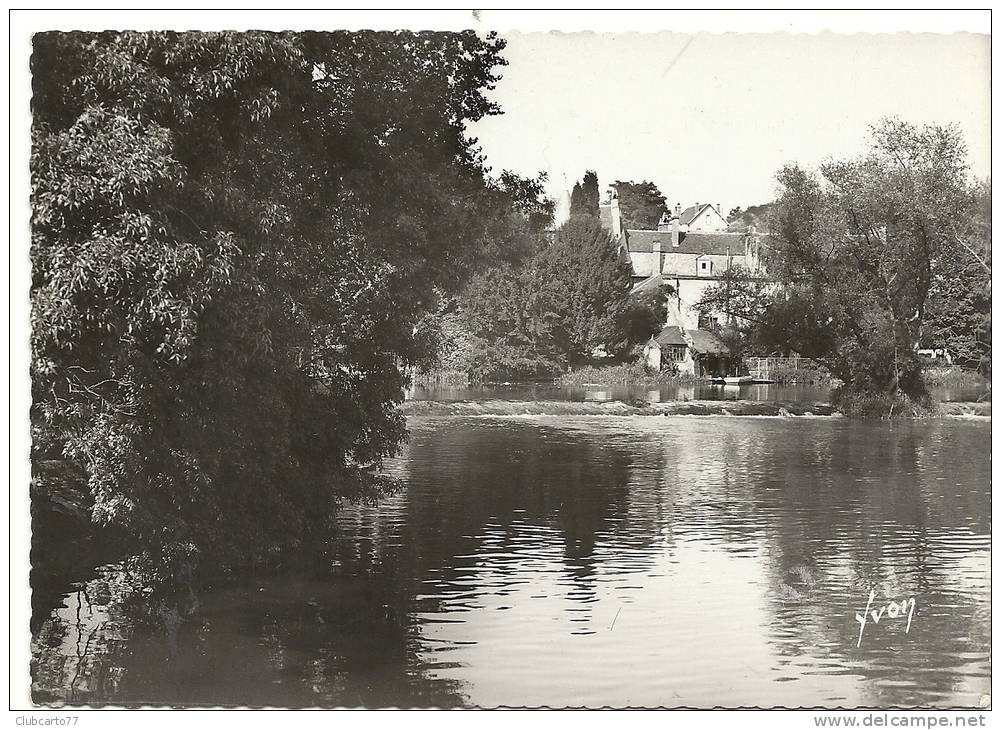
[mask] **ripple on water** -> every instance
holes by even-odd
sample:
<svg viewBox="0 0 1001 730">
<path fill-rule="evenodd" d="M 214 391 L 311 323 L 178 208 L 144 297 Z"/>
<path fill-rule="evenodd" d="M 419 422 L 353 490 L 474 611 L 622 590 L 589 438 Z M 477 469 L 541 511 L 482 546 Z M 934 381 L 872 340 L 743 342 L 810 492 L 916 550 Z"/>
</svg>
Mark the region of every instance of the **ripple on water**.
<svg viewBox="0 0 1001 730">
<path fill-rule="evenodd" d="M 141 630 L 113 606 L 78 608 L 76 592 L 44 625 L 33 646 L 35 697 L 45 699 L 371 705 L 688 706 L 811 706 L 976 705 L 990 685 L 990 525 L 989 424 L 954 421 L 868 425 L 840 419 L 701 419 L 540 417 L 528 420 L 423 419 L 413 427 L 411 442 L 389 468 L 407 487 L 378 506 L 346 505 L 337 513 L 329 576 L 215 590 L 204 595 L 199 613 L 168 636 Z M 864 610 L 870 589 L 877 605 L 913 596 L 916 606 L 909 631 L 899 618 L 867 624 L 860 643 L 855 613 Z"/>
</svg>

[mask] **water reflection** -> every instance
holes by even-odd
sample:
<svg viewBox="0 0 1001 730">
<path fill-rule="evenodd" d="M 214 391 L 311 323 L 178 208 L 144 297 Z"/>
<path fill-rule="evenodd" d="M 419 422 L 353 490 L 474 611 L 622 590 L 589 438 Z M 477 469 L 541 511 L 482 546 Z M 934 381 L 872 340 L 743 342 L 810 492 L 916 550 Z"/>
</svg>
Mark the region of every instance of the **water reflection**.
<svg viewBox="0 0 1001 730">
<path fill-rule="evenodd" d="M 953 421 L 867 425 L 840 419 L 518 417 L 491 419 L 414 419 L 408 452 L 391 465 L 409 488 L 378 506 L 350 506 L 339 511 L 328 572 L 298 579 L 246 582 L 204 593 L 198 613 L 159 632 L 141 630 L 113 607 L 73 593 L 35 637 L 33 671 L 35 701 L 160 702 L 294 705 L 806 706 L 975 705 L 989 690 L 989 424 Z M 909 633 L 900 621 L 867 626 L 860 648 L 855 613 L 863 610 L 870 587 L 882 601 L 913 595 L 917 607 Z"/>
</svg>

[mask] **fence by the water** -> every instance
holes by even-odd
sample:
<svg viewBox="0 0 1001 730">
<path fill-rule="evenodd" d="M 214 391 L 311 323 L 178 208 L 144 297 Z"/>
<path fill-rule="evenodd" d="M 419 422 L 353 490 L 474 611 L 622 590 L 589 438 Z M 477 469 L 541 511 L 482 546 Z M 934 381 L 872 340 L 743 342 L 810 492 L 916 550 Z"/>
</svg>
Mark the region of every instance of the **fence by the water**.
<svg viewBox="0 0 1001 730">
<path fill-rule="evenodd" d="M 757 379 L 774 380 L 781 382 L 822 382 L 830 379 L 830 373 L 821 365 L 812 359 L 798 356 L 789 357 L 747 357 L 745 361 L 750 375 Z"/>
</svg>

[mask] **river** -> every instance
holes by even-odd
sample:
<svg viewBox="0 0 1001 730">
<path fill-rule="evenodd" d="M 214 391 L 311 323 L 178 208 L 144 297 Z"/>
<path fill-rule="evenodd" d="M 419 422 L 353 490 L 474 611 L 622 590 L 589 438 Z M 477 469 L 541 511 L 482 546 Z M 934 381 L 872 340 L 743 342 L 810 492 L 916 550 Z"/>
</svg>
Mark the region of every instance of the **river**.
<svg viewBox="0 0 1001 730">
<path fill-rule="evenodd" d="M 164 617 L 165 630 L 143 629 L 117 608 L 109 584 L 99 579 L 67 590 L 63 604 L 43 620 L 33 643 L 33 696 L 36 702 L 282 706 L 603 706 L 736 707 L 979 706 L 990 691 L 990 422 L 986 419 L 858 422 L 836 417 L 531 417 L 410 418 L 411 442 L 388 467 L 406 487 L 377 505 L 346 505 L 338 513 L 326 569 L 303 576 L 242 581 L 201 592 L 198 609 L 188 618 Z"/>
</svg>

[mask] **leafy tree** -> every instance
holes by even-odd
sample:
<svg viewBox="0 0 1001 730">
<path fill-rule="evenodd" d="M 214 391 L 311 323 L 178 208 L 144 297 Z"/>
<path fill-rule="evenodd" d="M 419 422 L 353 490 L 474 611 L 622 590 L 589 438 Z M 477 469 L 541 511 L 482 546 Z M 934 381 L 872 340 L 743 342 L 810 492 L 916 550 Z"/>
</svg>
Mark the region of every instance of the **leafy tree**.
<svg viewBox="0 0 1001 730">
<path fill-rule="evenodd" d="M 772 203 L 764 203 L 764 204 L 749 206 L 745 209 L 738 207 L 732 209 L 727 217 L 730 231 L 745 231 L 752 227 L 760 231 L 768 231 L 772 212 Z"/>
<path fill-rule="evenodd" d="M 454 305 L 454 300 L 450 300 L 436 312 L 427 316 L 420 326 L 426 328 L 428 337 L 434 338 L 434 349 L 436 356 L 434 363 L 415 371 L 412 376 L 412 383 L 423 385 L 448 384 L 466 384 L 476 353 L 471 335 L 463 326 L 461 318 Z"/>
<path fill-rule="evenodd" d="M 583 190 L 581 184 L 578 180 L 573 186 L 570 197 L 570 215 L 579 215 L 584 214 L 586 207 Z"/>
<path fill-rule="evenodd" d="M 974 196 L 967 174 L 964 144 L 955 128 L 934 126 L 917 127 L 895 120 L 885 120 L 874 128 L 870 152 L 857 160 L 828 162 L 817 175 L 791 165 L 778 172 L 780 195 L 774 205 L 766 263 L 769 274 L 780 281 L 779 289 L 770 289 L 744 275 L 714 288 L 703 301 L 703 306 L 716 306 L 755 325 L 760 343 L 792 349 L 822 362 L 845 383 L 843 397 L 880 395 L 891 405 L 901 395 L 917 401 L 926 394 L 916 353 L 933 285 L 952 238 L 968 239 L 976 234 Z"/>
<path fill-rule="evenodd" d="M 667 284 L 663 284 L 654 290 L 642 291 L 629 297 L 625 307 L 621 312 L 621 318 L 616 327 L 620 338 L 608 347 L 609 351 L 621 358 L 625 358 L 633 346 L 644 343 L 662 330 L 667 319 L 670 300 L 676 293 L 673 287 Z"/>
<path fill-rule="evenodd" d="M 567 361 L 566 354 L 560 350 L 557 332 L 560 328 L 559 317 L 539 269 L 532 262 L 520 268 L 502 266 L 489 269 L 475 276 L 459 300 L 461 323 L 470 336 L 472 354 L 469 377 L 475 382 L 512 378 L 517 379 L 551 376 L 564 369 Z"/>
<path fill-rule="evenodd" d="M 523 178 L 510 171 L 503 171 L 497 180 L 487 179 L 485 189 L 478 193 L 476 203 L 479 217 L 466 223 L 465 231 L 457 234 L 474 243 L 468 253 L 476 256 L 471 265 L 474 271 L 497 265 L 517 265 L 536 254 L 545 241 L 545 232 L 552 224 L 554 201 L 545 197 L 544 184 L 547 177 L 542 172 L 535 178 Z"/>
<path fill-rule="evenodd" d="M 123 526 L 146 552 L 147 566 L 161 577 L 190 572 L 203 554 L 218 568 L 270 560 L 320 533 L 335 497 L 371 495 L 386 484 L 376 471 L 382 457 L 395 451 L 405 432 L 398 410 L 406 368 L 429 361 L 433 342 L 416 325 L 442 292 L 456 291 L 480 260 L 478 246 L 495 223 L 496 202 L 509 182 L 489 183 L 465 125 L 499 110 L 483 93 L 494 86 L 503 40 L 465 33 L 105 33 L 36 34 L 32 62 L 32 418 L 34 455 L 61 454 L 85 465 L 99 523 Z"/>
<path fill-rule="evenodd" d="M 547 293 L 551 309 L 559 316 L 554 330 L 558 349 L 572 365 L 587 360 L 595 348 L 614 349 L 622 340 L 617 326 L 624 318 L 631 282 L 631 267 L 621 256 L 615 244 L 597 218 L 592 216 L 573 216 L 557 230 L 552 244 L 541 253 L 536 264 Z"/>
<path fill-rule="evenodd" d="M 615 185 L 624 229 L 651 230 L 656 228 L 663 214 L 668 210 L 667 201 L 654 183 L 647 181 L 638 183 L 630 181 L 616 181 Z"/>
<path fill-rule="evenodd" d="M 495 267 L 475 277 L 458 302 L 465 327 L 473 336 L 475 356 L 472 375 L 476 379 L 487 379 L 550 376 L 588 359 L 598 346 L 622 356 L 638 337 L 649 338 L 649 325 L 637 320 L 651 316 L 644 307 L 664 304 L 660 298 L 637 302 L 630 301 L 631 270 L 596 217 L 585 215 L 572 217 L 556 231 L 551 242 L 520 267 Z"/>
<path fill-rule="evenodd" d="M 738 358 L 749 352 L 772 352 L 776 349 L 773 341 L 769 339 L 770 316 L 774 312 L 769 308 L 771 288 L 768 281 L 753 275 L 743 267 L 733 266 L 722 272 L 716 284 L 705 289 L 700 298 L 692 307 L 700 313 L 700 320 L 707 319 L 714 321 L 712 327 L 723 341 L 731 355 Z M 715 321 L 719 314 L 723 314 L 723 326 L 716 326 Z"/>
<path fill-rule="evenodd" d="M 502 213 L 512 211 L 522 217 L 529 236 L 537 243 L 538 237 L 551 227 L 555 210 L 555 201 L 545 196 L 545 183 L 548 175 L 540 171 L 535 178 L 523 178 L 510 171 L 505 170 L 500 174 L 499 185 L 505 197 L 501 202 Z"/>
<path fill-rule="evenodd" d="M 582 189 L 584 196 L 584 212 L 597 217 L 599 214 L 600 194 L 598 177 L 596 172 L 592 170 L 587 170 L 582 180 Z"/>
<path fill-rule="evenodd" d="M 989 375 L 991 359 L 991 197 L 989 181 L 977 185 L 974 219 L 966 235 L 959 234 L 949 237 L 937 263 L 928 301 L 922 336 L 922 347 L 947 348 L 955 363 Z"/>
<path fill-rule="evenodd" d="M 570 211 L 570 216 L 589 215 L 598 217 L 599 213 L 600 195 L 597 175 L 595 171 L 587 170 L 581 182 L 575 183 L 571 196 Z"/>
<path fill-rule="evenodd" d="M 540 373 L 538 365 L 504 361 L 505 345 L 494 340 L 503 336 L 490 320 L 494 308 L 516 303 L 508 300 L 496 301 L 495 286 L 509 286 L 511 272 L 519 269 L 548 244 L 547 230 L 551 227 L 554 203 L 544 195 L 544 173 L 533 179 L 522 178 L 505 170 L 494 186 L 493 193 L 484 219 L 488 224 L 476 247 L 481 253 L 477 268 L 478 273 L 463 291 L 455 295 L 441 294 L 438 305 L 418 326 L 434 344 L 430 349 L 436 353 L 436 361 L 428 370 L 463 371 L 474 381 L 480 381 L 498 371 L 514 377 L 532 377 Z M 488 322 L 488 329 L 481 329 L 478 336 L 467 328 L 467 322 Z M 486 302 L 487 310 L 479 309 Z"/>
</svg>

